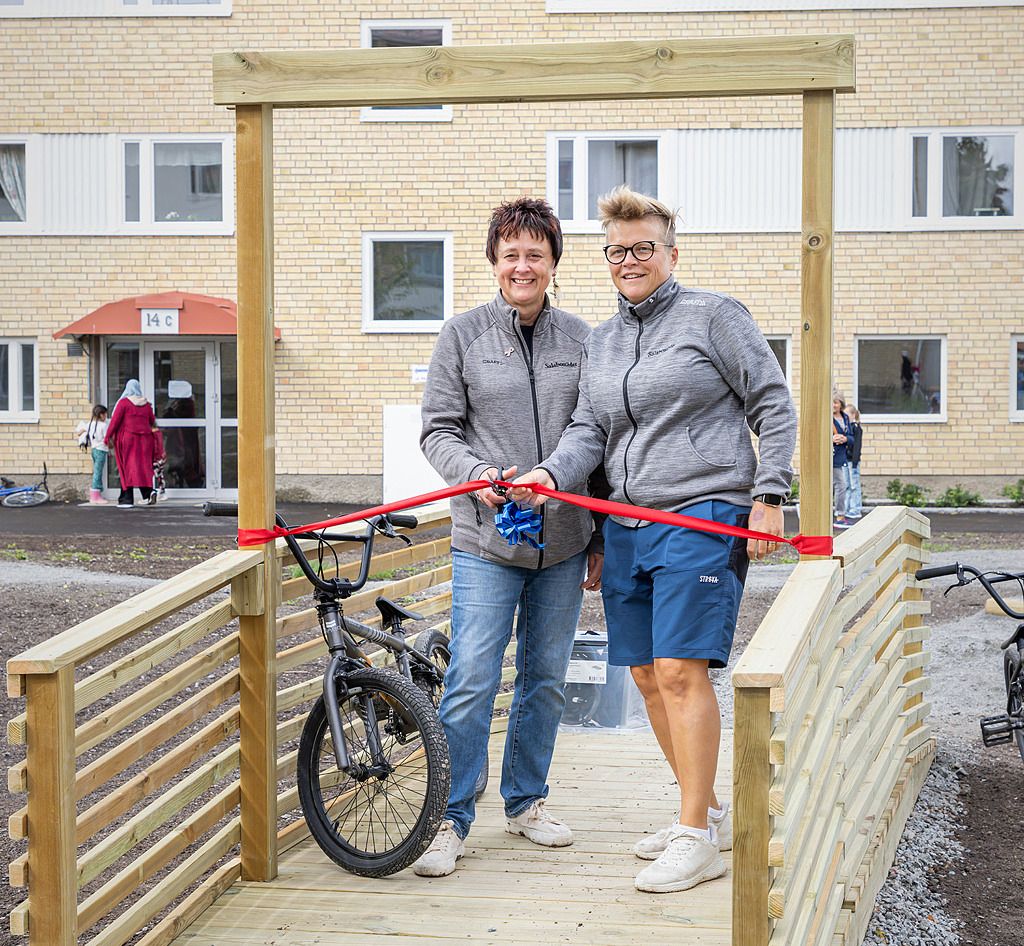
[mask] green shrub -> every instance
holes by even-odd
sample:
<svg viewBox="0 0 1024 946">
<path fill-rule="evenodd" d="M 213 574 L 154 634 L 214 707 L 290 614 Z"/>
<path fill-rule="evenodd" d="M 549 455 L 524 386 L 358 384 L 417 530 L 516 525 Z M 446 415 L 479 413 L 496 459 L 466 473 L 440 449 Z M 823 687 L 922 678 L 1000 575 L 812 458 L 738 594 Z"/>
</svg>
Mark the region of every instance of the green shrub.
<svg viewBox="0 0 1024 946">
<path fill-rule="evenodd" d="M 911 483 L 903 484 L 898 478 L 890 480 L 887 484 L 887 497 L 902 505 L 913 507 L 925 506 L 926 501 L 926 495 L 930 490 Z"/>
<path fill-rule="evenodd" d="M 1008 497 L 1016 506 L 1024 506 L 1024 478 L 1020 478 L 1015 484 L 1005 484 L 1001 491 L 1001 494 Z"/>
<path fill-rule="evenodd" d="M 982 505 L 982 498 L 979 494 L 972 492 L 961 484 L 957 485 L 946 490 L 941 496 L 936 499 L 935 504 L 941 507 L 965 507 Z"/>
<path fill-rule="evenodd" d="M 799 499 L 799 477 L 794 476 L 791 487 L 790 493 L 789 502 L 796 503 Z M 1020 482 L 1024 483 L 1024 479 Z"/>
</svg>

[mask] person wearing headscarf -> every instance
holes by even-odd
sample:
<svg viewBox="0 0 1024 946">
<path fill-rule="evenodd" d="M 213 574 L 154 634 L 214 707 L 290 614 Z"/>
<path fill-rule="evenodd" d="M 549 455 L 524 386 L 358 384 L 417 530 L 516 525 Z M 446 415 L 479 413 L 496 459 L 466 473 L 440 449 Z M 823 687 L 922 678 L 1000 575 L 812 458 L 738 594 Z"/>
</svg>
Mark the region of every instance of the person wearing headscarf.
<svg viewBox="0 0 1024 946">
<path fill-rule="evenodd" d="M 151 505 L 156 502 L 156 495 L 153 491 L 153 463 L 158 449 L 153 433 L 156 428 L 156 420 L 152 406 L 143 394 L 138 379 L 131 379 L 127 383 L 123 392 L 116 404 L 107 429 L 106 443 L 112 446 L 120 479 L 121 489 L 118 501 L 118 508 L 129 509 L 134 506 L 134 488 L 138 488 L 144 503 Z"/>
</svg>

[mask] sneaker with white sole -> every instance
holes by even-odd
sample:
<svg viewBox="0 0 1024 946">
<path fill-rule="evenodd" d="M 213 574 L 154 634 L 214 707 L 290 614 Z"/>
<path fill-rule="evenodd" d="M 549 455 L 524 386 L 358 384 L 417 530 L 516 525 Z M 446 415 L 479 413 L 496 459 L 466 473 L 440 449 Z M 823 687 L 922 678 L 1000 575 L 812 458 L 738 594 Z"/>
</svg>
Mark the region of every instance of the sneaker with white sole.
<svg viewBox="0 0 1024 946">
<path fill-rule="evenodd" d="M 456 868 L 456 861 L 464 856 L 465 850 L 463 841 L 454 830 L 453 821 L 445 820 L 428 848 L 413 864 L 413 871 L 420 876 L 436 877 L 450 875 Z"/>
<path fill-rule="evenodd" d="M 506 817 L 506 832 L 524 837 L 536 844 L 549 847 L 559 847 L 571 845 L 574 840 L 570 828 L 550 815 L 545 808 L 543 799 L 533 802 L 524 812 L 514 818 Z"/>
<path fill-rule="evenodd" d="M 710 840 L 699 831 L 679 825 L 673 827 L 674 834 L 663 854 L 638 874 L 634 883 L 638 890 L 655 893 L 674 892 L 688 889 L 701 883 L 723 876 L 727 869 L 715 840 Z M 716 834 L 712 828 L 712 838 Z"/>
<path fill-rule="evenodd" d="M 673 824 L 643 838 L 634 845 L 634 852 L 638 858 L 648 860 L 655 860 L 663 853 L 674 835 L 674 829 L 678 828 L 678 824 Z M 721 809 L 722 815 L 715 817 L 709 811 L 708 818 L 708 823 L 716 829 L 719 851 L 724 852 L 732 849 L 733 833 L 730 816 L 730 807 L 728 803 L 724 803 Z"/>
</svg>

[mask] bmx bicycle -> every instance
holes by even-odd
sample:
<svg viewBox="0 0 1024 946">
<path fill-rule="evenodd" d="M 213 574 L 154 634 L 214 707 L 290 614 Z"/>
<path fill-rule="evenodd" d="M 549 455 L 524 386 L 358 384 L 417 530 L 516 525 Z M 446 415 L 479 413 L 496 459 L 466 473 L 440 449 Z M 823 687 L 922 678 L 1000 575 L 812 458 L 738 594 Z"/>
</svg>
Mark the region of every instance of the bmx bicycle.
<svg viewBox="0 0 1024 946">
<path fill-rule="evenodd" d="M 378 629 L 343 615 L 342 602 L 367 582 L 375 535 L 412 541 L 394 531 L 394 526 L 415 528 L 415 516 L 394 514 L 369 518 L 363 534 L 304 533 L 284 538 L 301 571 L 313 586 L 320 629 L 328 648 L 329 660 L 323 680 L 323 690 L 310 711 L 301 733 L 297 762 L 298 791 L 302 810 L 315 841 L 330 859 L 352 873 L 373 877 L 387 876 L 411 865 L 426 849 L 437 833 L 447 806 L 451 772 L 447 743 L 433 703 L 443 689 L 444 662 L 440 658 L 441 632 L 429 633 L 413 648 L 405 641 L 402 622 L 424 618 L 383 596 L 375 599 L 383 622 Z M 335 554 L 330 542 L 358 542 L 364 546 L 356 579 L 323 577 L 325 553 Z M 393 656 L 397 670 L 373 666 L 356 639 L 381 646 Z M 207 502 L 203 515 L 237 516 L 237 505 Z M 318 564 L 315 570 L 300 545 L 299 537 L 318 540 Z M 287 523 L 277 515 L 277 525 L 288 529 Z"/>
<path fill-rule="evenodd" d="M 1024 639 L 1024 623 L 1020 623 L 1012 636 L 1001 645 L 1003 652 L 1003 676 L 1007 697 L 1006 710 L 1004 714 L 981 718 L 980 722 L 983 744 L 988 747 L 1015 742 L 1024 761 Z M 969 565 L 957 563 L 950 565 L 922 568 L 915 571 L 915 578 L 922 580 L 946 576 L 956 576 L 956 582 L 945 589 L 944 596 L 954 589 L 978 580 L 1003 612 L 1008 616 L 1024 622 L 1024 614 L 1012 609 L 993 586 L 1001 582 L 1016 581 L 1024 591 L 1024 573 L 1011 573 L 996 571 L 982 572 Z"/>
<path fill-rule="evenodd" d="M 14 482 L 4 477 L 0 477 L 0 504 L 9 507 L 28 507 L 40 505 L 49 501 L 50 497 L 47 485 L 47 469 L 44 461 L 42 480 L 30 486 L 16 486 Z"/>
</svg>

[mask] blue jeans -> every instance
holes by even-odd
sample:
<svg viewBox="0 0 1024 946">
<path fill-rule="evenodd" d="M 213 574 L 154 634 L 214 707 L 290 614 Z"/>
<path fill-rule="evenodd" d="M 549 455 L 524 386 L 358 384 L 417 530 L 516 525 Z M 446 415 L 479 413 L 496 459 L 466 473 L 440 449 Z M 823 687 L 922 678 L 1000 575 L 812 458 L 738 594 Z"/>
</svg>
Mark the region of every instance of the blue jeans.
<svg viewBox="0 0 1024 946">
<path fill-rule="evenodd" d="M 500 684 L 502 656 L 510 640 L 517 608 L 516 676 L 504 752 L 500 789 L 507 817 L 516 817 L 549 792 L 546 780 L 564 703 L 564 681 L 581 608 L 586 551 L 550 567 L 535 569 L 498 564 L 464 552 L 453 550 L 451 662 L 446 672 L 444 694 L 438 711 L 449 746 L 452 773 L 447 815 L 461 839 L 467 835 L 475 815 L 474 790 L 478 774 L 486 762 L 494 700 Z"/>
<path fill-rule="evenodd" d="M 91 489 L 102 490 L 104 487 L 103 476 L 108 455 L 107 451 L 100 450 L 92 448 L 91 453 L 93 464 L 93 472 L 91 484 Z"/>
<path fill-rule="evenodd" d="M 858 518 L 862 513 L 862 493 L 859 469 L 859 464 L 855 465 L 847 461 L 844 467 L 844 471 L 846 487 L 846 506 L 845 513 L 847 517 Z"/>
</svg>

